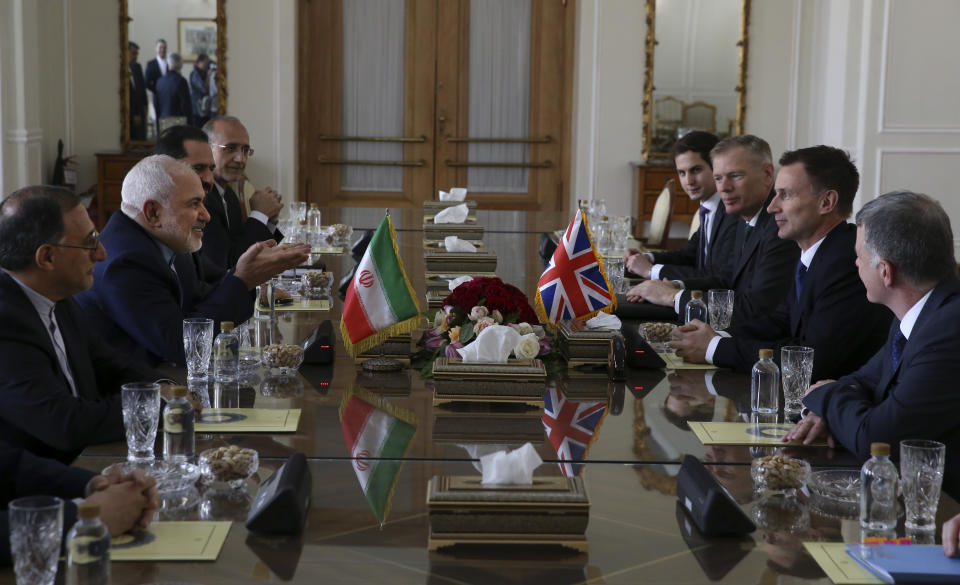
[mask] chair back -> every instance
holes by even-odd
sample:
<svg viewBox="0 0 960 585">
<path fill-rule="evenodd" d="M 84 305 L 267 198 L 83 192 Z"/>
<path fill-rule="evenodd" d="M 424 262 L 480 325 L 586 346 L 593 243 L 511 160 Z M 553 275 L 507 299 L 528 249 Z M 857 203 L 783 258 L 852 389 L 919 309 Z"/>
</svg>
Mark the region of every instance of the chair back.
<svg viewBox="0 0 960 585">
<path fill-rule="evenodd" d="M 699 212 L 693 214 L 693 217 L 691 222 L 690 229 L 688 235 L 688 239 L 692 238 L 692 237 L 700 227 L 700 216 Z"/>
<path fill-rule="evenodd" d="M 675 189 L 675 180 L 671 178 L 666 181 L 664 188 L 661 192 L 656 201 L 651 215 L 650 224 L 650 229 L 646 239 L 646 247 L 659 247 L 663 246 L 667 238 L 672 217 L 672 212 Z"/>
<path fill-rule="evenodd" d="M 684 105 L 682 111 L 682 126 L 688 128 L 694 128 L 707 131 L 712 133 L 716 133 L 716 106 L 702 101 L 697 101 L 692 103 Z"/>
</svg>

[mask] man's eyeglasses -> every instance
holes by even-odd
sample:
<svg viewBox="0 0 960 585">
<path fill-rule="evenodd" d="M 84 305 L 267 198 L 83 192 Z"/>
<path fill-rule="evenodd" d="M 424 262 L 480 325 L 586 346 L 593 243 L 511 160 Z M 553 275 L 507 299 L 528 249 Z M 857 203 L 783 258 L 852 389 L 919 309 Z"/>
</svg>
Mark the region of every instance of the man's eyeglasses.
<svg viewBox="0 0 960 585">
<path fill-rule="evenodd" d="M 98 250 L 100 245 L 99 234 L 95 229 L 86 239 L 89 243 L 86 245 L 54 244 L 50 244 L 57 247 L 78 249 L 93 252 Z"/>
<path fill-rule="evenodd" d="M 232 155 L 239 151 L 246 157 L 252 157 L 254 154 L 254 149 L 248 145 L 228 144 L 226 145 L 211 143 L 211 145 L 221 149 L 226 153 Z"/>
</svg>

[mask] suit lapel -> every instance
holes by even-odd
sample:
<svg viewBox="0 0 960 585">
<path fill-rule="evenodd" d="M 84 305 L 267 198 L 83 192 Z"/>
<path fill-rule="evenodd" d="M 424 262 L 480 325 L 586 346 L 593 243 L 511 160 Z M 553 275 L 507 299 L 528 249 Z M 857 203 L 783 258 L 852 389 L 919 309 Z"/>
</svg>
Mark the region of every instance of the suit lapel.
<svg viewBox="0 0 960 585">
<path fill-rule="evenodd" d="M 227 213 L 229 218 L 230 228 L 230 232 L 242 232 L 243 219 L 240 208 L 239 198 L 229 185 L 225 189 L 224 195 L 227 205 Z"/>
<path fill-rule="evenodd" d="M 88 355 L 86 355 L 84 342 L 80 333 L 77 328 L 72 310 L 67 301 L 57 302 L 57 321 L 66 351 L 69 364 L 79 398 L 96 399 L 98 394 L 95 375 Z"/>
</svg>

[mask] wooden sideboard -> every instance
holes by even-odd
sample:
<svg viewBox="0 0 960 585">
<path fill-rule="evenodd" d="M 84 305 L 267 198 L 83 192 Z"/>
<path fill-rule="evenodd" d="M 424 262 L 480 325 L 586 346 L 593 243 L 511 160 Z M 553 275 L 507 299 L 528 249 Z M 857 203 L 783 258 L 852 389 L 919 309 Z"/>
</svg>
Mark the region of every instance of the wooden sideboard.
<svg viewBox="0 0 960 585">
<path fill-rule="evenodd" d="M 96 224 L 98 230 L 102 230 L 107 220 L 112 213 L 120 210 L 122 182 L 128 171 L 143 158 L 150 154 L 148 151 L 131 151 L 127 152 L 105 152 L 96 154 L 97 162 L 97 188 L 96 199 L 97 211 Z"/>
<path fill-rule="evenodd" d="M 663 189 L 667 180 L 672 178 L 677 182 L 675 198 L 673 202 L 672 222 L 684 222 L 689 224 L 698 210 L 699 202 L 689 200 L 682 188 L 672 160 L 660 162 L 630 163 L 633 170 L 633 183 L 634 203 L 633 214 L 637 219 L 637 238 L 643 237 L 643 223 L 650 219 L 656 200 Z"/>
</svg>

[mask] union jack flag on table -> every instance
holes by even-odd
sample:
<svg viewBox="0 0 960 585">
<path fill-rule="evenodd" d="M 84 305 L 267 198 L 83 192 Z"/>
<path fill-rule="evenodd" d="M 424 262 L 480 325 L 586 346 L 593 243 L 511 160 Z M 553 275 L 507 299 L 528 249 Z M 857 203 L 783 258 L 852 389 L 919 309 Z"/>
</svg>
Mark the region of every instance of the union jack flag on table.
<svg viewBox="0 0 960 585">
<path fill-rule="evenodd" d="M 579 209 L 565 232 L 539 281 L 535 304 L 540 320 L 555 324 L 562 320 L 591 317 L 602 311 L 610 312 L 616 308 L 616 298 L 604 271 L 602 259 L 593 246 L 586 219 Z"/>
<path fill-rule="evenodd" d="M 595 438 L 607 411 L 607 403 L 603 401 L 591 402 L 575 402 L 567 400 L 563 392 L 553 387 L 549 387 L 544 397 L 544 413 L 542 420 L 549 439 L 557 454 L 561 471 L 565 477 L 575 477 L 581 474 L 587 451 Z"/>
</svg>

